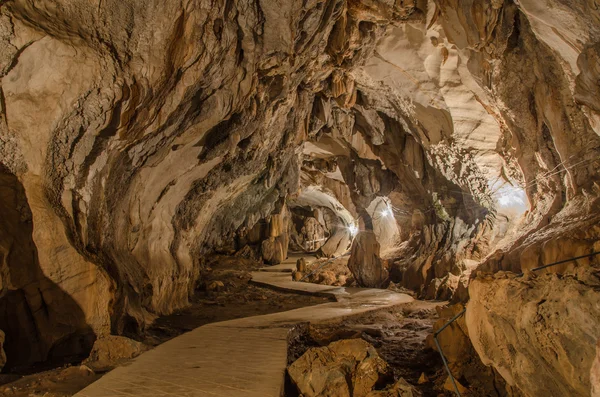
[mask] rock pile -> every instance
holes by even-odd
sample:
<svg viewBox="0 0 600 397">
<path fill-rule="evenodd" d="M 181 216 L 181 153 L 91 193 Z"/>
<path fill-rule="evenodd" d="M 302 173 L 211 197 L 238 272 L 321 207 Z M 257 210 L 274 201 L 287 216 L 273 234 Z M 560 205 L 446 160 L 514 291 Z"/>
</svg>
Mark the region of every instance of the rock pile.
<svg viewBox="0 0 600 397">
<path fill-rule="evenodd" d="M 348 339 L 334 342 L 325 347 L 315 348 L 310 349 L 288 367 L 288 373 L 301 394 L 306 397 L 416 397 L 421 395 L 402 379 L 384 390 L 384 386 L 392 380 L 390 369 L 385 361 L 381 359 L 373 346 L 361 339 Z"/>
</svg>

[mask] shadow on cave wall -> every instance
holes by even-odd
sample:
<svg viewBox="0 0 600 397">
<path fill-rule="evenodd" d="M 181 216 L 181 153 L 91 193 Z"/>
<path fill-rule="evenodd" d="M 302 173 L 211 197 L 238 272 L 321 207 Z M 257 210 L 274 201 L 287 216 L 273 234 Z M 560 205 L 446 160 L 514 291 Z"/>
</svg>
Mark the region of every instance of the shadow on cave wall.
<svg viewBox="0 0 600 397">
<path fill-rule="evenodd" d="M 4 347 L 7 357 L 7 363 L 2 372 L 25 372 L 34 365 L 40 367 L 60 365 L 76 362 L 88 356 L 96 337 L 90 326 L 86 324 L 84 312 L 67 293 L 45 276 L 39 264 L 37 250 L 32 236 L 33 230 L 32 215 L 22 186 L 18 179 L 0 163 L 0 328 L 6 335 Z"/>
</svg>

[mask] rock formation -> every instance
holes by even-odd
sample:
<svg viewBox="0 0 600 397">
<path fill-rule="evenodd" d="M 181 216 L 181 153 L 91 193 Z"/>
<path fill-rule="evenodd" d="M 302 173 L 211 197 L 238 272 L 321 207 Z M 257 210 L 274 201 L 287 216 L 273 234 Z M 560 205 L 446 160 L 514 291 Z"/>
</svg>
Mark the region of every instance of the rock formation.
<svg viewBox="0 0 600 397">
<path fill-rule="evenodd" d="M 553 269 L 559 274 L 572 270 L 572 276 L 521 280 L 481 278 L 484 273 L 515 272 L 600 249 L 600 160 L 600 7 L 595 0 L 327 0 L 142 2 L 130 0 L 0 0 L 0 327 L 6 334 L 7 368 L 88 355 L 96 339 L 112 335 L 137 335 L 156 318 L 188 305 L 201 278 L 205 255 L 215 253 L 260 258 L 271 265 L 286 259 L 290 248 L 333 258 L 346 254 L 358 229 L 372 233 L 390 267 L 389 279 L 425 298 L 469 300 L 468 334 L 481 358 L 524 393 L 535 393 L 538 386 L 573 393 L 589 392 L 592 355 L 578 364 L 580 384 L 572 383 L 565 369 L 574 362 L 560 354 L 545 364 L 554 381 L 530 383 L 512 372 L 513 354 L 486 345 L 494 322 L 529 318 L 525 308 L 553 297 L 539 295 L 558 287 L 576 288 L 575 281 L 599 263 L 588 258 Z M 497 337 L 532 355 L 518 364 L 534 365 L 549 353 L 539 344 L 513 340 L 511 330 L 499 325 Z M 550 336 L 558 323 L 545 321 L 519 325 L 513 332 L 524 337 L 543 336 L 557 349 L 567 346 Z M 575 343 L 596 343 L 583 318 L 570 318 Z M 582 280 L 578 294 L 593 296 L 594 285 Z M 498 298 L 518 290 L 514 306 Z M 487 304 L 499 313 L 493 316 L 482 309 Z"/>
<path fill-rule="evenodd" d="M 374 232 L 364 231 L 358 234 L 354 239 L 352 244 L 350 256 L 348 262 L 348 267 L 352 273 L 358 285 L 362 287 L 375 288 L 385 288 L 389 282 L 387 269 L 380 256 L 380 245 Z"/>
<path fill-rule="evenodd" d="M 471 300 L 467 307 L 466 320 L 469 335 L 484 364 L 493 364 L 508 384 L 519 389 L 523 396 L 558 395 L 589 396 L 591 388 L 590 370 L 596 357 L 595 345 L 600 338 L 600 330 L 597 326 L 597 320 L 600 316 L 600 272 L 590 267 L 582 267 L 575 273 L 560 275 L 552 273 L 538 276 L 531 273 L 520 279 L 511 274 L 498 273 L 494 276 L 479 277 L 472 281 L 469 289 Z"/>
<path fill-rule="evenodd" d="M 348 397 L 352 396 L 359 397 L 367 397 L 376 385 L 381 385 L 390 375 L 387 363 L 380 358 L 373 346 L 360 339 L 349 339 L 335 342 L 326 347 L 310 349 L 305 353 L 288 368 L 288 372 L 292 380 L 302 394 L 307 397 L 330 396 Z"/>
</svg>

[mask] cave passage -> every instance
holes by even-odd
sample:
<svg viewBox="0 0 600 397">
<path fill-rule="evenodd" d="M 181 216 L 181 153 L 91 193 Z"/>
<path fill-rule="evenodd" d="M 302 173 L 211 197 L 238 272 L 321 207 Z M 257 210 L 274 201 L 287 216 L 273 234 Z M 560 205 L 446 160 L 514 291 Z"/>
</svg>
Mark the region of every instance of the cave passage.
<svg viewBox="0 0 600 397">
<path fill-rule="evenodd" d="M 461 395 L 504 397 L 557 396 L 600 397 L 600 257 L 589 255 L 600 250 L 600 11 L 593 0 L 259 0 L 162 2 L 157 0 L 0 0 L 0 394 L 15 397 L 100 397 L 106 387 L 117 395 L 143 395 L 144 372 L 171 383 L 147 385 L 155 395 L 228 395 L 377 397 Z M 464 313 L 440 334 L 437 346 L 432 335 L 459 313 Z M 438 353 L 441 348 L 448 363 L 449 376 Z"/>
</svg>

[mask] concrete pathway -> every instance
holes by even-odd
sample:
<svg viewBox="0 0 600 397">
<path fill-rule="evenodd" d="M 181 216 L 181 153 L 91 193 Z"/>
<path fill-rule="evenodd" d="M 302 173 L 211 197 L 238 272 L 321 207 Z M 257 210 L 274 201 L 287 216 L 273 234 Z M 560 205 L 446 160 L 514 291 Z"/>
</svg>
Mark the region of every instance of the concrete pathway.
<svg viewBox="0 0 600 397">
<path fill-rule="evenodd" d="M 250 317 L 205 325 L 171 340 L 140 356 L 127 365 L 115 369 L 74 396 L 77 397 L 156 396 L 200 397 L 216 396 L 223 397 L 279 397 L 283 395 L 285 373 L 287 361 L 287 337 L 290 329 L 297 323 L 325 321 L 410 302 L 414 299 L 407 295 L 384 290 L 351 288 L 336 288 L 292 281 L 287 261 L 279 267 L 279 271 L 262 271 L 253 273 L 253 282 L 288 291 L 333 295 L 337 301 L 280 313 Z"/>
</svg>

